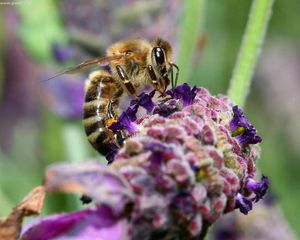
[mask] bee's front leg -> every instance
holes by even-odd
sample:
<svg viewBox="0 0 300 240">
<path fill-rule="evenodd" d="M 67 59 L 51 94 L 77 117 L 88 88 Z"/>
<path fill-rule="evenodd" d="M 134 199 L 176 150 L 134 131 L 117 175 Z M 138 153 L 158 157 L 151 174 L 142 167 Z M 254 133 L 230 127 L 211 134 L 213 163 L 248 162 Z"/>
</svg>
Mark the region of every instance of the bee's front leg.
<svg viewBox="0 0 300 240">
<path fill-rule="evenodd" d="M 169 78 L 168 77 L 168 73 L 166 72 L 165 74 L 158 77 L 157 76 L 152 66 L 150 65 L 147 66 L 147 71 L 149 76 L 151 80 L 151 83 L 156 90 L 161 93 L 161 96 L 159 97 L 166 97 L 165 92 L 170 82 Z"/>
<path fill-rule="evenodd" d="M 121 83 L 122 83 L 129 94 L 132 95 L 136 96 L 136 90 L 135 88 L 124 69 L 119 65 L 116 66 L 117 73 L 121 81 Z"/>
</svg>

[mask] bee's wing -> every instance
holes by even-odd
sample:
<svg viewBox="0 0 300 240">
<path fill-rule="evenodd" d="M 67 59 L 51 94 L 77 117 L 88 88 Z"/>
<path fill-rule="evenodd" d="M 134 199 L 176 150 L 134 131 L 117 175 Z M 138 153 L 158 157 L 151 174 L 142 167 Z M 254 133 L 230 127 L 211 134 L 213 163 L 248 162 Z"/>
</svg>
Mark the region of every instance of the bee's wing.
<svg viewBox="0 0 300 240">
<path fill-rule="evenodd" d="M 72 67 L 69 68 L 43 81 L 47 81 L 62 75 L 65 74 L 70 74 L 77 73 L 98 65 L 105 65 L 109 63 L 114 60 L 120 59 L 126 56 L 124 55 L 126 54 L 119 54 L 121 55 L 108 56 L 104 57 L 100 57 L 88 60 L 83 62 L 76 66 Z"/>
</svg>

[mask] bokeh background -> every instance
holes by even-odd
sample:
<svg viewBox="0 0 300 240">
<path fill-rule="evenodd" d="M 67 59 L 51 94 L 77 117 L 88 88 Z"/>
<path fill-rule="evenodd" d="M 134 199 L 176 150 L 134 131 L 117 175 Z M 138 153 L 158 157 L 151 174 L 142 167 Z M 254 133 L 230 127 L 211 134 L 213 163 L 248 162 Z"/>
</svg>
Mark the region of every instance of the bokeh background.
<svg viewBox="0 0 300 240">
<path fill-rule="evenodd" d="M 12 207 L 31 189 L 42 182 L 44 168 L 49 164 L 59 161 L 81 161 L 91 158 L 101 159 L 88 144 L 81 123 L 81 108 L 83 100 L 83 88 L 88 72 L 59 77 L 50 81 L 43 81 L 66 67 L 79 63 L 83 60 L 105 54 L 105 50 L 110 44 L 123 39 L 138 37 L 149 39 L 160 36 L 171 42 L 174 49 L 175 61 L 182 66 L 179 81 L 206 87 L 214 94 L 226 93 L 249 13 L 251 1 L 229 0 L 225 1 L 194 1 L 200 3 L 199 8 L 191 8 L 193 1 L 165 0 L 142 1 L 136 0 L 97 0 L 60 0 L 39 0 L 5 1 L 0 0 L 0 173 L 0 216 L 6 216 Z M 255 73 L 251 91 L 244 110 L 246 114 L 263 138 L 261 157 L 259 161 L 259 171 L 270 178 L 273 199 L 281 210 L 284 217 L 298 237 L 300 236 L 300 212 L 299 208 L 300 196 L 300 137 L 300 39 L 299 16 L 300 2 L 296 0 L 275 1 L 268 32 Z M 44 214 L 75 209 L 77 204 L 73 197 L 56 195 L 47 197 Z M 191 12 L 198 12 L 197 18 L 190 20 Z"/>
</svg>

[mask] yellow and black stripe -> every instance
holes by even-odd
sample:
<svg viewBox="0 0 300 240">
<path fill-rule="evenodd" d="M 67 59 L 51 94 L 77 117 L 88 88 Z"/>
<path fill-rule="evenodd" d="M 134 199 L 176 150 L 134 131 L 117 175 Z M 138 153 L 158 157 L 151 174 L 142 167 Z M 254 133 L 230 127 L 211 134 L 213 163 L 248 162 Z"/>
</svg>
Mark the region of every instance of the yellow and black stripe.
<svg viewBox="0 0 300 240">
<path fill-rule="evenodd" d="M 113 135 L 112 131 L 108 129 L 107 122 L 112 122 L 109 116 L 108 111 L 109 104 L 114 112 L 114 115 L 117 111 L 119 102 L 119 99 L 123 92 L 111 75 L 105 71 L 97 71 L 90 74 L 88 81 L 87 79 L 86 88 L 85 99 L 83 115 L 83 123 L 88 140 L 95 149 L 101 154 L 105 155 L 110 152 L 111 142 L 113 139 Z"/>
</svg>

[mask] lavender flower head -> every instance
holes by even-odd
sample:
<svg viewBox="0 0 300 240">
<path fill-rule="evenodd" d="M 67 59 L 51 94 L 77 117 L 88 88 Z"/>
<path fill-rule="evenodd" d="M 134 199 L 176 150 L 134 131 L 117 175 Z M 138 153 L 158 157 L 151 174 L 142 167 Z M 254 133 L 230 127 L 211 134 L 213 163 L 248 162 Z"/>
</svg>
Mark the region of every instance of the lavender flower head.
<svg viewBox="0 0 300 240">
<path fill-rule="evenodd" d="M 206 89 L 199 87 L 190 88 L 186 83 L 168 91 L 164 99 L 155 100 L 152 92 L 148 94 L 144 93 L 121 115 L 117 123 L 112 125 L 111 129 L 114 133 L 125 132 L 128 136 L 122 148 L 115 150 L 116 155 L 111 157 L 111 163 L 108 167 L 96 162 L 91 162 L 72 164 L 59 164 L 48 167 L 45 186 L 50 191 L 77 192 L 93 200 L 94 206 L 77 212 L 55 216 L 30 227 L 24 233 L 25 239 L 40 239 L 31 237 L 48 228 L 54 229 L 51 237 L 62 237 L 58 239 L 89 239 L 95 236 L 101 236 L 111 230 L 110 239 L 203 239 L 209 227 L 221 216 L 237 208 L 246 215 L 252 208 L 254 203 L 263 197 L 269 184 L 268 179 L 264 176 L 261 181 L 254 181 L 256 171 L 255 162 L 259 155 L 259 147 L 255 145 L 256 131 L 244 116 L 225 96 L 212 96 Z M 68 225 L 67 230 L 53 227 L 58 220 Z M 147 113 L 139 117 L 137 113 L 140 108 L 144 108 Z M 248 131 L 255 134 L 247 134 L 248 141 L 244 141 L 243 134 Z M 246 129 L 239 134 L 235 130 L 240 126 Z M 98 217 L 99 227 L 94 223 Z M 102 223 L 109 222 L 109 227 Z M 89 235 L 91 231 L 97 235 Z"/>
</svg>

